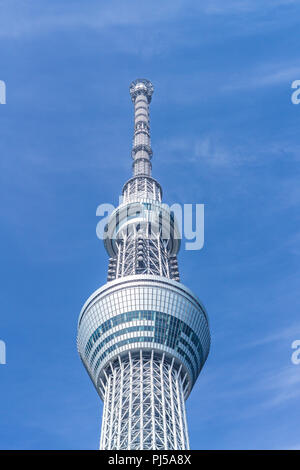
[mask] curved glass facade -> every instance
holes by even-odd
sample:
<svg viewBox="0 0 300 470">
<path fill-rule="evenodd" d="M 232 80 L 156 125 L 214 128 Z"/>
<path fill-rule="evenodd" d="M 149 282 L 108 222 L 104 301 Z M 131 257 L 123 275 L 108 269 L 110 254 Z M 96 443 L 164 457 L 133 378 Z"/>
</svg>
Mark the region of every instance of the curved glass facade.
<svg viewBox="0 0 300 470">
<path fill-rule="evenodd" d="M 207 318 L 204 308 L 196 297 L 184 286 L 175 281 L 157 276 L 141 275 L 127 277 L 107 284 L 93 294 L 82 309 L 79 322 L 78 341 L 78 347 L 81 358 L 101 396 L 99 381 L 104 366 L 115 357 L 127 351 L 140 348 L 159 351 L 177 359 L 187 373 L 188 379 L 187 396 L 190 391 L 208 355 L 210 343 L 210 338 Z"/>
</svg>

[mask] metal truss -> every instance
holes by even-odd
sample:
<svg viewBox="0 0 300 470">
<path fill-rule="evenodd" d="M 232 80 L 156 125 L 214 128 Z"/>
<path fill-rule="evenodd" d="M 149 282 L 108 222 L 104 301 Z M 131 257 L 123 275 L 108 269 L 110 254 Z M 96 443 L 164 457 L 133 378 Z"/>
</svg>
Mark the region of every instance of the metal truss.
<svg viewBox="0 0 300 470">
<path fill-rule="evenodd" d="M 140 274 L 149 274 L 162 276 L 179 281 L 179 275 L 177 257 L 176 255 L 170 256 L 160 233 L 154 234 L 150 237 L 147 231 L 147 225 L 144 232 L 141 228 L 138 232 L 134 226 L 131 233 L 123 233 L 118 243 L 118 254 L 116 258 L 111 258 L 108 270 L 108 281 L 125 276 Z"/>
<path fill-rule="evenodd" d="M 161 195 L 162 191 L 160 186 L 158 182 L 154 179 L 150 177 L 144 176 L 138 176 L 130 179 L 125 185 L 123 189 L 123 202 L 136 201 L 142 199 L 149 199 L 159 201 L 161 202 Z"/>
<path fill-rule="evenodd" d="M 162 276 L 179 281 L 179 273 L 176 253 L 171 255 L 168 249 L 168 240 L 163 239 L 161 229 L 152 227 L 152 233 L 150 234 L 151 223 L 145 219 L 141 225 L 139 221 L 133 220 L 125 230 L 118 232 L 117 249 L 115 256 L 110 258 L 109 263 L 107 280 L 110 281 L 125 276 L 140 274 L 149 274 Z M 149 113 L 149 105 L 153 91 L 153 86 L 149 81 L 144 80 L 132 82 L 130 91 L 135 107 L 135 127 L 132 154 L 134 160 L 133 167 L 133 177 L 123 186 L 123 204 L 145 200 L 155 201 L 160 203 L 162 199 L 162 192 L 161 187 L 157 181 L 151 177 L 151 162 L 152 152 L 150 138 Z"/>
<path fill-rule="evenodd" d="M 151 238 L 146 237 L 142 230 L 128 235 L 125 234 L 119 245 L 119 251 L 116 274 L 116 278 L 134 274 L 148 274 L 159 275 L 169 277 L 169 269 L 166 249 L 161 239 L 160 234 L 156 234 Z"/>
<path fill-rule="evenodd" d="M 182 450 L 189 449 L 189 443 L 184 402 L 183 384 L 184 378 L 181 373 L 181 367 L 174 366 L 174 360 L 169 360 L 164 354 L 159 357 L 150 352 L 141 351 L 134 353 L 129 352 L 123 359 L 119 356 L 109 367 L 106 372 L 105 394 L 101 434 L 100 449 L 105 450 L 132 450 L 137 449 L 144 450 L 148 449 L 157 450 Z"/>
</svg>

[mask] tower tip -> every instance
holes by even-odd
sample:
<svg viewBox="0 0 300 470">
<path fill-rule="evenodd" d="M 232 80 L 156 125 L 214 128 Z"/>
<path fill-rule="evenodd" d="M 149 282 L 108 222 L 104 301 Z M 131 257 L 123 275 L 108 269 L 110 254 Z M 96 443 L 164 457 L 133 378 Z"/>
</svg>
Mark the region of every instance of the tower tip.
<svg viewBox="0 0 300 470">
<path fill-rule="evenodd" d="M 139 78 L 131 82 L 130 89 L 130 94 L 133 102 L 135 102 L 136 97 L 140 94 L 144 94 L 147 96 L 148 102 L 150 104 L 151 100 L 154 89 L 153 85 L 150 80 L 148 80 L 143 78 Z"/>
</svg>

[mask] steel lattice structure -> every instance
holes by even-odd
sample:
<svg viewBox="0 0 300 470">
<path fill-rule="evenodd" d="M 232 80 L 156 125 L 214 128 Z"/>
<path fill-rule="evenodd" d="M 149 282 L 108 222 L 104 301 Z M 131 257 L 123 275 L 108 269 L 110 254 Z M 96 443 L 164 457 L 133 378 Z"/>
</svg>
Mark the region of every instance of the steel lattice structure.
<svg viewBox="0 0 300 470">
<path fill-rule="evenodd" d="M 210 337 L 207 315 L 203 306 L 197 297 L 179 281 L 177 256 L 180 246 L 180 234 L 175 217 L 163 203 L 161 186 L 151 175 L 151 163 L 152 153 L 150 137 L 149 110 L 153 89 L 152 83 L 144 79 L 137 79 L 130 85 L 130 92 L 134 107 L 134 135 L 132 152 L 133 164 L 133 177 L 123 186 L 123 201 L 110 215 L 105 231 L 104 243 L 109 256 L 109 262 L 107 283 L 92 294 L 83 307 L 79 316 L 77 346 L 80 356 L 104 404 L 101 434 L 100 449 L 189 449 L 189 443 L 185 407 L 185 402 L 208 356 L 210 345 Z"/>
<path fill-rule="evenodd" d="M 183 387 L 180 371 L 175 368 L 173 363 L 165 362 L 165 355 L 154 355 L 154 350 L 144 353 L 142 349 L 135 353 L 129 352 L 124 358 L 119 357 L 112 365 L 111 373 L 107 378 L 107 384 L 105 396 L 104 414 L 102 424 L 100 448 L 105 449 L 170 449 L 179 446 L 184 449 L 188 448 L 188 440 L 185 411 Z"/>
</svg>

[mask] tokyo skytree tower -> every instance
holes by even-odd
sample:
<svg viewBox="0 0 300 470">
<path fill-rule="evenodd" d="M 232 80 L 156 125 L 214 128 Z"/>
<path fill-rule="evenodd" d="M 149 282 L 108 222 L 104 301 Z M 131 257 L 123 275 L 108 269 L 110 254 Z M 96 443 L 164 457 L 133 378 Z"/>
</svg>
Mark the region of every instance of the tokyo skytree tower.
<svg viewBox="0 0 300 470">
<path fill-rule="evenodd" d="M 80 357 L 97 391 L 104 403 L 100 445 L 100 449 L 113 450 L 129 449 L 180 450 L 190 449 L 185 407 L 185 403 L 208 356 L 210 345 L 210 335 L 206 311 L 198 299 L 187 287 L 180 283 L 177 256 L 180 246 L 180 232 L 173 213 L 162 202 L 162 190 L 160 185 L 151 175 L 151 164 L 152 152 L 150 139 L 149 106 L 153 92 L 153 85 L 147 79 L 137 79 L 131 83 L 130 93 L 134 106 L 134 135 L 132 152 L 133 164 L 133 176 L 124 184 L 122 202 L 111 214 L 105 228 L 104 242 L 109 258 L 107 283 L 94 292 L 85 303 L 79 316 L 77 345 Z"/>
</svg>

